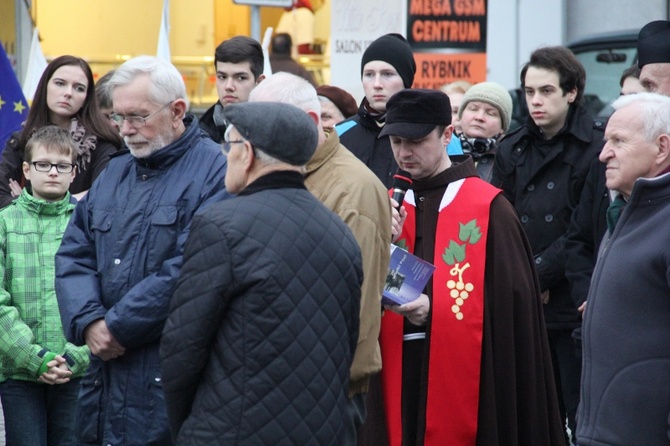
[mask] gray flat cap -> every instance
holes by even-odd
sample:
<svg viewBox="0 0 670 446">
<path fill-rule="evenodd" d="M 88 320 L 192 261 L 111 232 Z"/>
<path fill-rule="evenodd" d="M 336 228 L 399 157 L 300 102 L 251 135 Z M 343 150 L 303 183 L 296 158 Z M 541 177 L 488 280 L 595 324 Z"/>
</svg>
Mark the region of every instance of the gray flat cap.
<svg viewBox="0 0 670 446">
<path fill-rule="evenodd" d="M 274 102 L 246 102 L 228 105 L 224 109 L 224 115 L 227 121 L 231 123 L 245 139 L 249 140 L 255 148 L 259 149 L 271 156 L 292 165 L 300 166 L 306 164 L 311 158 L 315 151 L 318 144 L 318 134 L 315 122 L 303 111 L 292 105 Z"/>
</svg>

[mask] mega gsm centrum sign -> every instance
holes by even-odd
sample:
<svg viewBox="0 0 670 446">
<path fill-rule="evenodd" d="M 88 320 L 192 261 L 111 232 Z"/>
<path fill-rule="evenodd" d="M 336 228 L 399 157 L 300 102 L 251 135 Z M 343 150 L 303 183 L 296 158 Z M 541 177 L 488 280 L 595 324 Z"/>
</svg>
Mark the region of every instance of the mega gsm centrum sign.
<svg viewBox="0 0 670 446">
<path fill-rule="evenodd" d="M 486 44 L 487 0 L 408 0 L 407 29 L 407 39 L 414 50 L 417 64 L 414 88 L 437 88 L 446 83 L 460 79 L 475 83 L 486 80 Z"/>
<path fill-rule="evenodd" d="M 485 50 L 486 44 L 486 14 L 487 6 L 485 0 L 410 0 L 409 7 L 407 32 L 410 43 L 416 48 L 426 47 L 431 48 L 437 47 L 466 48 L 476 50 Z"/>
</svg>

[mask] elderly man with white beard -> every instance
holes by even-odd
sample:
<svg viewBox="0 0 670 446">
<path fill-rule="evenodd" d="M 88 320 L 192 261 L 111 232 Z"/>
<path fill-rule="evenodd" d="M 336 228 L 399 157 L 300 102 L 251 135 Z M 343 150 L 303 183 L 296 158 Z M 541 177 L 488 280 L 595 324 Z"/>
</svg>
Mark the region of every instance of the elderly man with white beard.
<svg viewBox="0 0 670 446">
<path fill-rule="evenodd" d="M 116 154 L 75 210 L 56 257 L 56 288 L 64 331 L 68 340 L 77 345 L 89 345 L 92 354 L 90 367 L 83 379 L 76 412 L 76 430 L 80 444 L 170 445 L 171 442 L 163 393 L 159 354 L 159 343 L 182 262 L 183 245 L 187 237 L 191 218 L 207 205 L 227 197 L 225 189 L 226 158 L 221 154 L 219 146 L 203 135 L 195 118 L 186 115 L 188 104 L 183 79 L 175 67 L 154 57 L 143 56 L 124 62 L 109 82 L 113 100 L 113 119 L 117 124 L 129 150 Z"/>
</svg>

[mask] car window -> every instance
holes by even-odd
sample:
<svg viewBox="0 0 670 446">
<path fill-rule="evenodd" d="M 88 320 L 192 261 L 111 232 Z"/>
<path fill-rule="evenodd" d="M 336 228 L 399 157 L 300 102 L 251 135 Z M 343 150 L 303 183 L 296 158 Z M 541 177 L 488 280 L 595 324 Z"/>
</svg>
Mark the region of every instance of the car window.
<svg viewBox="0 0 670 446">
<path fill-rule="evenodd" d="M 594 116 L 599 114 L 603 108 L 619 96 L 620 92 L 619 80 L 624 70 L 636 62 L 636 47 L 624 48 L 605 50 L 592 50 L 576 53 L 577 57 L 584 66 L 587 74 L 585 93 L 585 105 Z"/>
</svg>

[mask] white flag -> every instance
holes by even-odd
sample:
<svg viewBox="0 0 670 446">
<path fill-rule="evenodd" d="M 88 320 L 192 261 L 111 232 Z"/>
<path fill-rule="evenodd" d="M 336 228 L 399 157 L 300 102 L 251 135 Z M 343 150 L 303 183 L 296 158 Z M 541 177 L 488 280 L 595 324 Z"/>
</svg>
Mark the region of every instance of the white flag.
<svg viewBox="0 0 670 446">
<path fill-rule="evenodd" d="M 272 75 L 272 72 L 269 55 L 269 48 L 273 31 L 273 27 L 268 27 L 266 30 L 261 44 L 263 52 L 264 60 L 264 70 L 263 74 L 264 74 L 266 78 Z"/>
<path fill-rule="evenodd" d="M 27 101 L 32 101 L 40 79 L 47 66 L 47 62 L 42 50 L 39 38 L 39 33 L 36 27 L 33 32 L 26 75 L 23 85 L 23 93 Z"/>
<path fill-rule="evenodd" d="M 157 57 L 171 63 L 171 58 L 169 40 L 169 0 L 164 0 L 163 5 L 161 24 L 159 32 L 157 53 Z"/>
</svg>

